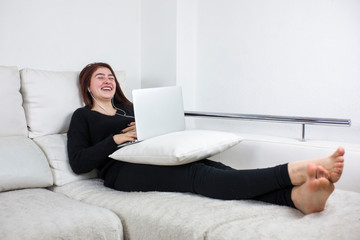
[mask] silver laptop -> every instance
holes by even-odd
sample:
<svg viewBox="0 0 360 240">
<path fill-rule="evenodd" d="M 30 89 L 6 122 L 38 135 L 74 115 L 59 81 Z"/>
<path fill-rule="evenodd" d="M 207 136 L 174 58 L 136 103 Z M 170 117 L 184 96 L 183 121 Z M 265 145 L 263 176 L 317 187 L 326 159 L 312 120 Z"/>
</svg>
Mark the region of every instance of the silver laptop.
<svg viewBox="0 0 360 240">
<path fill-rule="evenodd" d="M 186 130 L 185 129 L 185 122 L 183 101 L 182 94 L 182 90 L 180 86 L 173 87 L 166 87 L 142 89 L 137 89 L 132 92 L 137 135 L 137 140 L 133 142 L 128 142 L 120 145 L 117 147 L 121 147 L 132 144 L 154 137 L 168 133 Z"/>
</svg>

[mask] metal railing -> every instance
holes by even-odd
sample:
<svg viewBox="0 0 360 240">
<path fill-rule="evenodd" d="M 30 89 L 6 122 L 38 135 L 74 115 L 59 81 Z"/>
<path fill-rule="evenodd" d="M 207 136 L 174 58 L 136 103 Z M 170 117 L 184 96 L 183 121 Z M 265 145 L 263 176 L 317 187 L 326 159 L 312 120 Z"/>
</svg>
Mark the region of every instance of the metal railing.
<svg viewBox="0 0 360 240">
<path fill-rule="evenodd" d="M 302 124 L 302 141 L 305 141 L 305 125 L 319 125 L 338 126 L 342 126 L 351 127 L 351 119 L 323 118 L 305 117 L 287 116 L 265 115 L 249 114 L 227 113 L 210 112 L 190 111 L 185 111 L 185 116 L 196 117 L 218 118 L 235 119 L 243 120 L 260 121 L 267 121 L 289 123 Z"/>
</svg>

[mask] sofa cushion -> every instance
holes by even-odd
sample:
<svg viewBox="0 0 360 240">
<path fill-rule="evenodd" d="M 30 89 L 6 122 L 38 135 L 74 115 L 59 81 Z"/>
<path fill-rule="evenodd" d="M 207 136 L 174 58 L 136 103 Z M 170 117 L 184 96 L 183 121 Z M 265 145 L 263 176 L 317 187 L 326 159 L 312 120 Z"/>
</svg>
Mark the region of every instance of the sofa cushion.
<svg viewBox="0 0 360 240">
<path fill-rule="evenodd" d="M 123 239 L 122 225 L 118 217 L 112 212 L 106 209 L 82 203 L 78 201 L 71 200 L 63 195 L 44 189 L 24 189 L 26 190 L 11 191 L 0 194 L 0 220 L 1 224 L 0 239 L 7 240 L 40 239 L 94 239 L 118 240 Z"/>
<path fill-rule="evenodd" d="M 72 114 L 75 110 L 83 105 L 79 89 L 79 83 L 78 76 L 79 72 L 65 72 L 49 71 L 30 69 L 21 69 L 22 92 L 24 100 L 24 105 L 29 131 L 29 135 L 31 138 L 53 134 L 66 133 L 69 126 Z M 124 76 L 123 72 L 117 72 L 116 75 L 119 79 L 120 82 Z"/>
<path fill-rule="evenodd" d="M 360 194 L 351 191 L 335 190 L 328 200 L 325 211 L 308 215 L 296 214 L 274 205 L 258 204 L 248 204 L 248 211 L 225 224 L 221 224 L 209 230 L 206 239 L 211 240 L 224 240 L 239 239 L 238 236 L 245 240 L 260 239 L 270 239 L 274 240 L 281 239 L 301 240 L 308 239 L 340 239 L 355 240 L 359 239 L 360 233 L 360 221 L 359 217 L 360 207 Z"/>
<path fill-rule="evenodd" d="M 28 135 L 27 128 L 24 110 L 22 106 L 22 97 L 20 93 L 20 78 L 18 69 L 15 67 L 10 67 L 0 66 L 0 114 L 1 118 L 0 131 L 0 136 L 11 136 L 15 135 L 26 136 Z"/>
<path fill-rule="evenodd" d="M 116 213 L 122 220 L 126 239 L 170 239 L 174 240 L 211 239 L 215 240 L 222 239 L 339 239 L 357 239 L 360 234 L 360 223 L 359 219 L 360 205 L 360 193 L 337 190 L 331 195 L 323 212 L 311 214 L 306 216 L 296 209 L 249 200 L 231 201 L 212 199 L 193 194 L 161 192 L 123 192 L 104 187 L 102 181 L 98 179 L 93 179 L 74 182 L 60 187 L 55 187 L 54 191 L 65 194 L 71 198 L 110 209 Z M 296 234 L 299 230 L 300 234 Z"/>
<path fill-rule="evenodd" d="M 0 191 L 4 191 L 9 190 L 25 188 L 46 187 L 53 184 L 53 178 L 47 159 L 41 150 L 33 141 L 26 137 L 20 136 L 14 136 L 10 137 L 0 137 Z"/>
<path fill-rule="evenodd" d="M 50 135 L 34 138 L 33 140 L 38 144 L 45 154 L 50 164 L 51 169 L 54 177 L 54 185 L 60 186 L 73 181 L 84 179 L 93 178 L 97 176 L 97 172 L 94 170 L 89 173 L 78 175 L 73 172 L 69 164 L 68 156 L 67 151 L 67 138 L 66 134 L 56 134 L 54 135 Z"/>
<path fill-rule="evenodd" d="M 108 157 L 118 160 L 135 163 L 159 165 L 178 165 L 204 159 L 224 151 L 240 142 L 242 138 L 236 134 L 218 131 L 200 130 L 186 130 L 167 134 L 147 139 L 139 143 L 120 148 Z"/>
<path fill-rule="evenodd" d="M 21 70 L 22 92 L 24 100 L 24 106 L 29 129 L 29 137 L 33 138 L 39 136 L 58 133 L 64 133 L 67 131 L 71 116 L 74 110 L 82 106 L 82 101 L 79 93 L 78 80 L 78 72 L 59 72 L 28 69 Z"/>
</svg>

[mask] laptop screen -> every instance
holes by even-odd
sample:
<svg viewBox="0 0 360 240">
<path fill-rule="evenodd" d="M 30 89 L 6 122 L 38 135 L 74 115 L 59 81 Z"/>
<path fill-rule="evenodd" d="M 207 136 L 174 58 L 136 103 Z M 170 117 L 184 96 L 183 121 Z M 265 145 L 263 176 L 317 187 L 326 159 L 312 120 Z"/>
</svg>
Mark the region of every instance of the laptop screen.
<svg viewBox="0 0 360 240">
<path fill-rule="evenodd" d="M 185 122 L 183 101 L 182 94 L 182 90 L 180 86 L 173 87 L 166 87 L 142 89 L 133 90 L 133 100 L 137 134 L 138 140 L 144 140 L 148 138 L 157 136 L 172 132 L 181 131 L 185 130 Z"/>
</svg>

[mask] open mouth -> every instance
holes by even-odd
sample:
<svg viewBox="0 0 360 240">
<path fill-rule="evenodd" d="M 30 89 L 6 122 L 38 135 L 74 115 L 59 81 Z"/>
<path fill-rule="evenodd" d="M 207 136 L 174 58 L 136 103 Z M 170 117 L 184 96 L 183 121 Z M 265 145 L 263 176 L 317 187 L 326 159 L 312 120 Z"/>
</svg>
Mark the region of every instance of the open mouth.
<svg viewBox="0 0 360 240">
<path fill-rule="evenodd" d="M 109 86 L 107 86 L 102 88 L 101 89 L 101 90 L 106 91 L 112 91 L 113 88 Z"/>
</svg>

